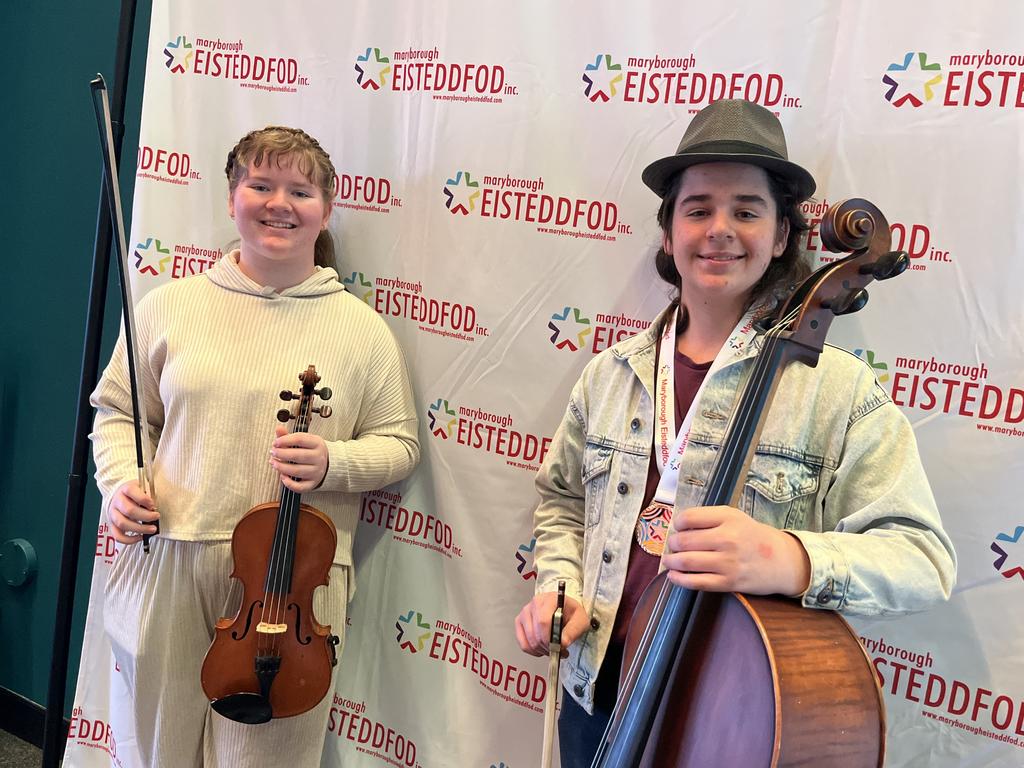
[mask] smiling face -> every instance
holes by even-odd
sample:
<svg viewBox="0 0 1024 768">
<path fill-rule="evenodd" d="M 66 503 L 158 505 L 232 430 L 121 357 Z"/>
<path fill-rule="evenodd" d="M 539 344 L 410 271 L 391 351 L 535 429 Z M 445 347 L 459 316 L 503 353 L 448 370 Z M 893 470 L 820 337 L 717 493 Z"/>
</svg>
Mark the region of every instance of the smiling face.
<svg viewBox="0 0 1024 768">
<path fill-rule="evenodd" d="M 786 247 L 790 224 L 784 218 L 780 223 L 777 207 L 770 190 L 767 174 L 762 168 L 742 163 L 715 162 L 692 166 L 684 171 L 672 214 L 671 229 L 663 234 L 663 249 L 671 256 L 680 277 L 681 302 L 692 311 L 703 305 L 713 304 L 718 308 L 730 308 L 738 317 L 749 303 L 753 289 L 774 259 L 781 256 Z"/>
<path fill-rule="evenodd" d="M 314 245 L 321 231 L 327 224 L 331 208 L 316 185 L 302 172 L 290 156 L 278 156 L 252 165 L 231 192 L 228 203 L 229 213 L 235 221 L 241 240 L 240 266 L 245 274 L 259 283 L 280 288 L 298 284 L 314 272 Z"/>
</svg>

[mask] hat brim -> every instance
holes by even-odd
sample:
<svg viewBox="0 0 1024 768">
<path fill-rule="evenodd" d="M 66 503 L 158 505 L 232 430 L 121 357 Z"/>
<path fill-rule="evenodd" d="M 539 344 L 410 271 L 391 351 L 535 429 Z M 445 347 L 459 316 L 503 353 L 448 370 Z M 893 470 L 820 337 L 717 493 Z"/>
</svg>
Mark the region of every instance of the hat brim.
<svg viewBox="0 0 1024 768">
<path fill-rule="evenodd" d="M 694 165 L 713 162 L 734 162 L 751 164 L 773 172 L 796 183 L 798 196 L 797 202 L 801 202 L 811 197 L 816 189 L 816 182 L 809 172 L 798 165 L 789 161 L 759 154 L 751 154 L 739 152 L 718 152 L 704 153 L 694 152 L 665 157 L 652 163 L 645 168 L 642 174 L 642 181 L 659 197 L 663 199 L 668 192 L 674 177 L 682 171 Z"/>
</svg>

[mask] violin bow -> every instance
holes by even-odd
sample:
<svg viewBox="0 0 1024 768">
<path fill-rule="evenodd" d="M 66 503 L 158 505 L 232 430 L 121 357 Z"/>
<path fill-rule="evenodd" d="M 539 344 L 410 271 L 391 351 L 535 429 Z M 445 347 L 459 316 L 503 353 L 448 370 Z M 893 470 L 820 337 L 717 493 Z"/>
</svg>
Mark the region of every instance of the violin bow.
<svg viewBox="0 0 1024 768">
<path fill-rule="evenodd" d="M 140 488 L 156 502 L 152 478 L 152 452 L 148 432 L 143 430 L 143 425 L 148 425 L 144 385 L 137 373 L 136 328 L 125 234 L 113 138 L 113 130 L 106 84 L 100 73 L 90 83 L 101 148 L 107 204 L 115 234 L 114 240 L 118 255 L 118 272 L 122 302 L 122 309 L 132 404 L 138 478 Z M 150 553 L 149 540 L 152 534 L 142 534 L 142 544 L 145 552 Z"/>
<path fill-rule="evenodd" d="M 550 768 L 551 764 L 556 718 L 556 707 L 559 690 L 559 672 L 561 657 L 561 639 L 565 591 L 565 581 L 559 581 L 557 603 L 551 622 L 551 631 L 549 643 L 549 664 L 547 680 L 547 695 L 545 705 L 545 713 L 541 768 Z"/>
</svg>

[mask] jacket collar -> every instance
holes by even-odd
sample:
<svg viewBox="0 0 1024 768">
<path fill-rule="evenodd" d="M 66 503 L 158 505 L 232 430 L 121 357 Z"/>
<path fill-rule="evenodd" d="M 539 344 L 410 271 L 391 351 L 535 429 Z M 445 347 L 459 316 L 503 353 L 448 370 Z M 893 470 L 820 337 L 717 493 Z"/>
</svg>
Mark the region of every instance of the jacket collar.
<svg viewBox="0 0 1024 768">
<path fill-rule="evenodd" d="M 655 354 L 662 327 L 669 319 L 671 312 L 667 306 L 654 319 L 649 327 L 642 332 L 613 346 L 609 351 L 611 355 L 628 364 L 650 394 L 653 390 Z M 765 336 L 759 331 L 742 353 L 735 354 L 727 360 L 722 370 L 730 366 L 753 357 L 760 351 Z"/>
</svg>

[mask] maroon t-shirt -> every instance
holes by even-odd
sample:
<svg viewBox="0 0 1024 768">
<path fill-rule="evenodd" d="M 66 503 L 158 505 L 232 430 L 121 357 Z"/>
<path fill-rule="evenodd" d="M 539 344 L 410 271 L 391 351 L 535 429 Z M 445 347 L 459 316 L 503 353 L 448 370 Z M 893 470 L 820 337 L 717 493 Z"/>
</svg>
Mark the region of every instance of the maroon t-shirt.
<svg viewBox="0 0 1024 768">
<path fill-rule="evenodd" d="M 644 590 L 658 573 L 660 557 L 644 552 L 633 534 L 623 592 L 612 631 L 610 642 L 595 686 L 595 706 L 605 710 L 611 709 L 615 703 L 625 642 L 634 610 Z M 712 362 L 698 364 L 676 350 L 674 360 L 675 425 L 678 430 L 710 367 Z M 642 504 L 636 516 L 652 502 L 661 478 L 652 444 L 645 492 Z"/>
</svg>

